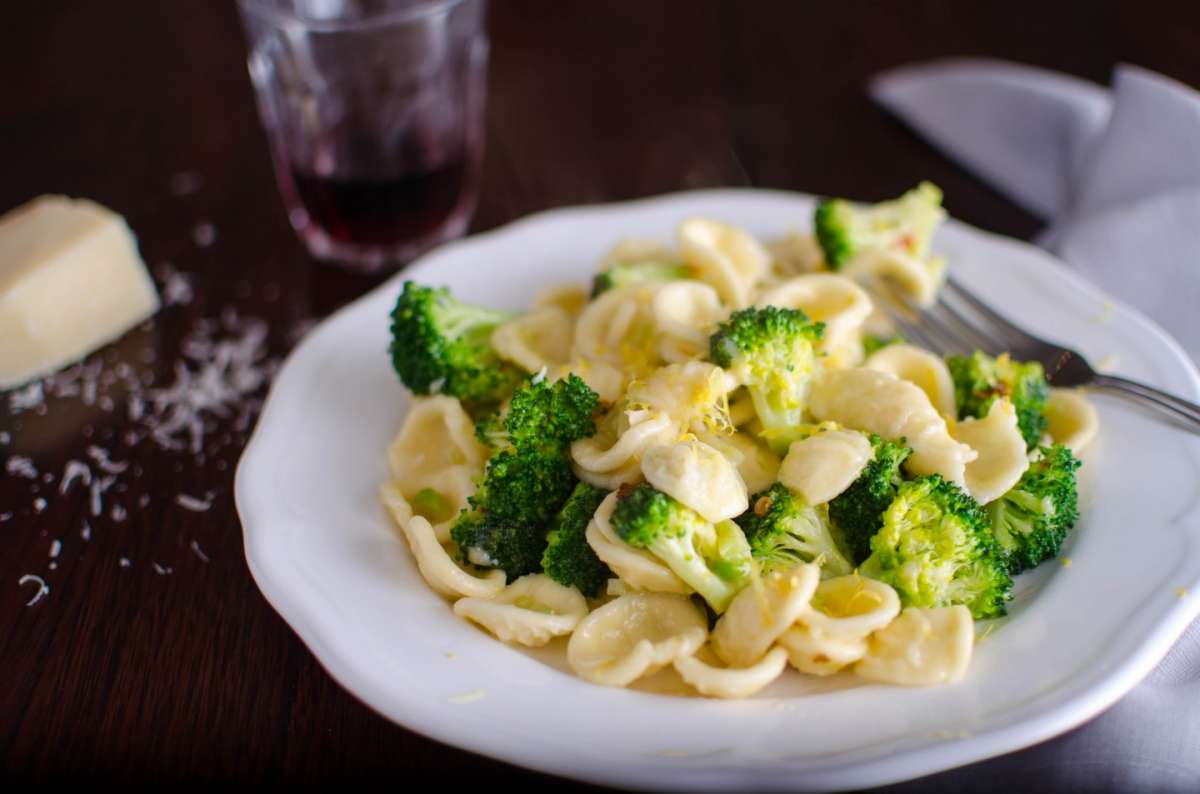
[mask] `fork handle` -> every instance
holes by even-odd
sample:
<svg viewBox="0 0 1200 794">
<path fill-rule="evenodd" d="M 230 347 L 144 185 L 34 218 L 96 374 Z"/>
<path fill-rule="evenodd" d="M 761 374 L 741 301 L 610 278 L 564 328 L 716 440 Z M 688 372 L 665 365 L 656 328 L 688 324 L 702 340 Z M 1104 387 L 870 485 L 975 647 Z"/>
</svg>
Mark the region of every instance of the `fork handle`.
<svg viewBox="0 0 1200 794">
<path fill-rule="evenodd" d="M 1090 385 L 1096 388 L 1105 389 L 1126 394 L 1166 412 L 1181 420 L 1194 432 L 1200 433 L 1200 405 L 1188 401 L 1153 387 L 1125 378 L 1117 376 L 1097 374 Z"/>
</svg>

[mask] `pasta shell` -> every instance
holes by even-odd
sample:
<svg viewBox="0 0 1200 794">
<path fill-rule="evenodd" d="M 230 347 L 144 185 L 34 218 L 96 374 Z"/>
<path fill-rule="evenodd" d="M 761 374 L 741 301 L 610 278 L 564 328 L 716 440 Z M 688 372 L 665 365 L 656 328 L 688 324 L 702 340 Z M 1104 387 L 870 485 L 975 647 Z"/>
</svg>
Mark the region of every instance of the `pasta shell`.
<svg viewBox="0 0 1200 794">
<path fill-rule="evenodd" d="M 645 262 L 656 262 L 666 264 L 676 263 L 682 261 L 680 254 L 672 248 L 655 239 L 649 238 L 630 238 L 621 241 L 604 256 L 601 263 L 602 270 L 618 265 Z"/>
<path fill-rule="evenodd" d="M 653 344 L 655 332 L 651 303 L 656 290 L 654 286 L 616 287 L 606 291 L 588 304 L 581 313 L 575 325 L 573 357 L 602 361 L 634 374 L 644 374 L 654 369 L 659 363 Z"/>
<path fill-rule="evenodd" d="M 696 270 L 700 278 L 714 287 L 725 303 L 736 309 L 748 307 L 755 287 L 766 276 L 771 259 L 770 254 L 746 232 L 736 227 L 708 219 L 692 219 L 683 222 L 678 228 L 677 237 L 684 260 Z"/>
<path fill-rule="evenodd" d="M 803 624 L 796 624 L 778 638 L 779 645 L 786 650 L 789 661 L 798 671 L 818 676 L 830 676 L 865 657 L 868 643 L 864 637 L 852 638 L 837 638 L 820 633 Z"/>
<path fill-rule="evenodd" d="M 572 317 L 564 310 L 554 305 L 536 309 L 498 326 L 493 333 L 491 339 L 492 345 L 502 359 L 512 362 L 528 372 L 536 372 L 566 363 L 571 353 L 573 330 Z"/>
<path fill-rule="evenodd" d="M 544 288 L 535 298 L 533 304 L 534 309 L 551 306 L 563 309 L 572 319 L 578 316 L 590 299 L 590 291 L 578 284 L 569 283 Z"/>
<path fill-rule="evenodd" d="M 629 420 L 623 408 L 618 406 L 603 420 L 595 436 L 574 441 L 570 449 L 575 473 L 579 478 L 596 486 L 612 489 L 620 484 L 638 482 L 641 478 L 641 455 L 649 447 L 678 436 L 678 426 L 667 414 L 646 412 L 635 413 L 633 420 Z M 628 421 L 628 426 L 621 428 Z"/>
<path fill-rule="evenodd" d="M 993 402 L 987 416 L 982 419 L 970 418 L 957 424 L 953 433 L 956 439 L 967 444 L 978 453 L 978 457 L 966 465 L 965 482 L 968 492 L 981 504 L 986 504 L 1000 497 L 1016 484 L 1029 466 L 1025 441 L 1018 427 L 1016 411 L 1009 400 L 1001 399 Z"/>
<path fill-rule="evenodd" d="M 772 305 L 777 307 L 803 310 L 811 320 L 824 323 L 825 329 L 819 348 L 827 351 L 835 349 L 853 336 L 873 310 L 873 303 L 867 293 L 851 279 L 830 273 L 811 273 L 790 279 L 762 293 L 756 302 L 760 306 Z"/>
<path fill-rule="evenodd" d="M 855 573 L 823 580 L 818 586 L 808 607 L 798 621 L 823 636 L 842 639 L 861 639 L 886 626 L 899 614 L 901 606 L 899 596 L 891 586 Z"/>
<path fill-rule="evenodd" d="M 450 528 L 458 514 L 468 506 L 468 497 L 475 493 L 478 470 L 462 465 L 445 467 L 406 481 L 392 481 L 395 501 L 391 508 L 398 521 L 406 521 L 418 512 L 413 504 L 426 489 L 434 492 L 444 503 L 444 517 L 423 514 L 431 523 L 439 542 L 446 543 L 450 541 Z"/>
<path fill-rule="evenodd" d="M 873 456 L 873 448 L 866 436 L 857 431 L 832 430 L 818 433 L 791 444 L 779 470 L 779 481 L 801 496 L 808 505 L 818 505 L 826 503 L 842 493 L 856 480 Z"/>
<path fill-rule="evenodd" d="M 1054 442 L 1066 446 L 1078 456 L 1097 434 L 1099 426 L 1098 416 L 1094 407 L 1083 395 L 1081 391 L 1073 389 L 1052 388 L 1046 405 L 1045 414 L 1048 421 L 1048 431 Z"/>
<path fill-rule="evenodd" d="M 735 596 L 729 607 L 717 622 L 711 637 L 712 648 L 719 658 L 730 666 L 748 667 L 762 657 L 779 636 L 789 628 L 804 611 L 816 589 L 820 576 L 819 566 L 811 564 L 803 564 L 789 570 L 774 571 L 748 586 Z"/>
<path fill-rule="evenodd" d="M 463 598 L 454 604 L 454 612 L 483 626 L 503 641 L 534 647 L 544 645 L 554 637 L 571 633 L 588 612 L 586 600 L 575 587 L 564 587 L 543 574 L 530 574 L 516 580 L 491 599 Z"/>
<path fill-rule="evenodd" d="M 783 278 L 808 273 L 818 272 L 824 265 L 823 253 L 814 235 L 797 233 L 790 233 L 781 238 L 768 242 L 766 247 L 772 258 L 771 268 L 772 272 Z"/>
<path fill-rule="evenodd" d="M 892 344 L 878 350 L 864 361 L 863 368 L 890 373 L 921 388 L 927 395 L 935 408 L 944 416 L 953 417 L 957 415 L 953 380 L 943 359 L 917 346 L 906 344 Z"/>
<path fill-rule="evenodd" d="M 657 593 L 635 593 L 621 596 L 593 611 L 578 624 L 567 646 L 567 663 L 582 678 L 601 685 L 623 687 L 672 663 L 675 659 L 693 654 L 704 642 L 707 635 L 707 621 L 704 612 L 687 597 Z"/>
<path fill-rule="evenodd" d="M 475 439 L 473 423 L 456 398 L 442 395 L 415 398 L 400 430 L 389 446 L 387 454 L 394 479 L 406 482 L 447 466 L 464 465 L 480 469 L 487 453 L 485 448 Z"/>
<path fill-rule="evenodd" d="M 897 250 L 885 250 L 871 249 L 858 255 L 844 265 L 841 271 L 844 275 L 869 282 L 878 281 L 898 290 L 911 301 L 920 306 L 931 306 L 935 301 L 944 276 L 944 261 L 939 258 L 922 260 Z"/>
<path fill-rule="evenodd" d="M 647 449 L 642 458 L 642 470 L 647 481 L 656 488 L 694 510 L 711 523 L 715 523 L 738 516 L 748 508 L 747 488 L 737 470 L 729 460 L 719 452 L 703 442 L 692 439 Z"/>
<path fill-rule="evenodd" d="M 596 554 L 623 582 L 639 590 L 690 595 L 692 589 L 677 576 L 670 568 L 648 552 L 628 545 L 619 537 L 611 526 L 610 519 L 616 505 L 617 495 L 614 491 L 602 501 L 587 528 L 585 535 L 587 542 Z"/>
<path fill-rule="evenodd" d="M 630 410 L 644 410 L 669 415 L 680 428 L 697 432 L 706 431 L 724 431 L 732 428 L 727 398 L 728 393 L 738 385 L 732 374 L 708 362 L 691 360 L 684 363 L 670 364 L 659 369 L 642 379 L 632 381 L 628 387 L 626 397 Z"/>
<path fill-rule="evenodd" d="M 933 406 L 925 392 L 916 386 L 889 373 L 860 368 L 823 371 L 815 378 L 809 397 L 809 408 L 818 421 L 833 421 L 848 427 L 875 433 L 889 440 L 905 439 L 913 451 L 904 466 L 913 475 L 938 474 L 959 485 L 964 485 L 966 465 L 978 456 L 974 450 L 951 437 L 945 420 Z"/>
<path fill-rule="evenodd" d="M 715 288 L 700 281 L 683 280 L 662 285 L 655 293 L 652 304 L 653 317 L 659 340 L 660 353 L 665 360 L 679 362 L 686 361 L 707 352 L 709 337 L 716 325 L 726 316 Z"/>
<path fill-rule="evenodd" d="M 730 434 L 705 432 L 697 434 L 700 439 L 726 457 L 737 469 L 749 493 L 756 493 L 766 489 L 776 482 L 781 463 L 765 443 L 747 433 L 737 432 Z"/>
<path fill-rule="evenodd" d="M 854 672 L 861 677 L 876 681 L 907 686 L 927 686 L 957 682 L 963 678 L 969 666 L 974 642 L 974 625 L 969 610 L 960 604 L 955 606 L 929 609 L 907 608 L 890 624 L 869 637 L 867 655 L 855 666 Z"/>
<path fill-rule="evenodd" d="M 777 647 L 770 650 L 754 664 L 740 668 L 709 665 L 696 656 L 677 657 L 672 664 L 683 679 L 703 695 L 718 698 L 743 698 L 751 696 L 775 681 L 784 672 L 789 654 L 783 649 Z"/>
<path fill-rule="evenodd" d="M 489 598 L 499 593 L 505 586 L 505 574 L 498 570 L 492 570 L 482 577 L 476 577 L 459 567 L 438 541 L 432 527 L 424 517 L 417 515 L 404 516 L 398 505 L 403 502 L 403 498 L 390 482 L 381 487 L 381 499 L 393 514 L 393 518 L 403 531 L 421 574 L 432 589 L 441 594 L 453 597 L 463 596 L 468 597 Z"/>
<path fill-rule="evenodd" d="M 548 369 L 548 377 L 553 381 L 564 379 L 570 374 L 574 374 L 581 378 L 598 395 L 600 402 L 611 405 L 618 401 L 624 392 L 625 386 L 625 376 L 621 370 L 606 362 L 578 357 L 568 362 Z"/>
</svg>

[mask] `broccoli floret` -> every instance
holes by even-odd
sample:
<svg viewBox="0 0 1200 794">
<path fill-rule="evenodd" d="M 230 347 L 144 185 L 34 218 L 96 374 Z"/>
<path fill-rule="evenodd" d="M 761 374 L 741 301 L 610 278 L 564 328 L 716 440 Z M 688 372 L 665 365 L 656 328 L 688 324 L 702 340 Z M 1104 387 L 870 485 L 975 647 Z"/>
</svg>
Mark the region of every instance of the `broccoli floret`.
<svg viewBox="0 0 1200 794">
<path fill-rule="evenodd" d="M 1007 564 L 990 531 L 986 514 L 976 502 L 956 485 L 937 475 L 927 475 L 905 483 L 899 489 L 896 498 L 884 513 L 882 529 L 871 539 L 872 554 L 859 569 L 862 574 L 889 584 L 897 590 L 904 606 L 936 607 L 964 604 L 977 619 L 1005 615 L 1005 604 L 1011 597 L 1012 580 L 1007 571 Z"/>
<path fill-rule="evenodd" d="M 411 501 L 411 505 L 415 513 L 424 517 L 433 525 L 449 519 L 454 515 L 453 507 L 449 500 L 442 494 L 432 488 L 424 488 L 414 495 Z"/>
<path fill-rule="evenodd" d="M 954 382 L 956 402 L 960 419 L 971 417 L 984 418 L 996 399 L 1003 397 L 1010 399 L 1017 414 L 1019 429 L 1026 442 L 1027 449 L 1031 449 L 1039 443 L 1047 426 L 1044 412 L 1049 393 L 1049 387 L 1042 365 L 1037 361 L 1023 362 L 1015 361 L 1006 354 L 993 358 L 979 350 L 968 356 L 947 355 L 947 365 Z"/>
<path fill-rule="evenodd" d="M 885 440 L 872 433 L 870 439 L 873 450 L 873 457 L 850 487 L 830 501 L 828 510 L 830 517 L 838 529 L 852 561 L 860 565 L 871 553 L 871 538 L 882 528 L 884 511 L 891 505 L 903 480 L 901 466 L 912 450 L 900 443 Z"/>
<path fill-rule="evenodd" d="M 1041 457 L 1034 462 L 1010 491 L 986 507 L 996 541 L 1007 556 L 1010 573 L 1017 574 L 1057 555 L 1067 534 L 1078 518 L 1077 471 L 1081 463 L 1064 445 L 1041 448 Z"/>
<path fill-rule="evenodd" d="M 643 483 L 620 498 L 610 520 L 614 530 L 628 545 L 646 550 L 662 561 L 686 583 L 702 596 L 712 609 L 719 613 L 724 612 L 735 595 L 748 584 L 753 574 L 752 554 L 742 530 L 732 521 L 722 521 L 715 525 L 670 496 Z"/>
<path fill-rule="evenodd" d="M 459 548 L 463 561 L 481 567 L 502 569 L 510 582 L 521 576 L 539 571 L 546 540 L 543 531 L 532 531 L 530 526 L 496 519 L 491 516 L 477 513 L 463 513 L 455 522 L 451 530 L 452 538 Z"/>
<path fill-rule="evenodd" d="M 867 250 L 896 251 L 921 259 L 926 259 L 934 232 L 947 215 L 941 206 L 942 191 L 932 183 L 924 182 L 896 199 L 862 207 L 844 199 L 827 199 L 818 203 L 814 213 L 814 226 L 816 235 L 830 270 L 837 270 L 860 253 Z"/>
<path fill-rule="evenodd" d="M 906 344 L 908 340 L 899 334 L 888 337 L 884 337 L 876 334 L 867 333 L 862 336 L 864 355 L 868 356 L 887 346 L 895 344 Z"/>
<path fill-rule="evenodd" d="M 465 304 L 455 299 L 446 288 L 436 289 L 407 281 L 392 313 L 392 339 L 390 350 L 394 367 L 403 383 L 416 394 L 442 393 L 459 398 L 469 410 L 475 411 L 496 405 L 507 397 L 525 375 L 520 369 L 500 358 L 491 344 L 491 335 L 497 326 L 514 317 L 513 313 Z"/>
<path fill-rule="evenodd" d="M 541 560 L 543 570 L 551 579 L 567 587 L 574 586 L 587 597 L 599 596 L 607 581 L 613 575 L 608 566 L 600 560 L 586 540 L 586 529 L 601 501 L 607 496 L 608 492 L 584 482 L 579 482 L 551 525 L 547 546 Z"/>
<path fill-rule="evenodd" d="M 537 561 L 532 570 L 538 570 L 549 524 L 571 494 L 577 482 L 568 459 L 568 448 L 574 440 L 592 435 L 596 429 L 592 417 L 598 405 L 598 395 L 574 374 L 553 383 L 543 380 L 530 381 L 515 392 L 505 416 L 490 417 L 484 422 L 503 443 L 488 459 L 481 484 L 469 500 L 470 508 L 462 512 L 451 527 L 451 536 L 466 560 L 486 567 L 490 559 L 512 578 L 528 573 L 528 557 L 536 552 Z M 516 550 L 504 552 L 504 543 L 516 543 Z M 508 560 L 519 562 L 510 568 Z"/>
<path fill-rule="evenodd" d="M 762 308 L 748 308 L 735 312 L 710 338 L 710 357 L 715 364 L 732 372 L 747 387 L 757 415 L 763 427 L 762 434 L 778 454 L 783 454 L 794 437 L 797 427 L 803 423 L 805 403 L 812 375 L 817 365 L 814 344 L 822 338 L 824 323 L 810 323 L 803 311 L 766 306 Z"/>
<path fill-rule="evenodd" d="M 689 278 L 691 273 L 687 265 L 679 263 L 667 263 L 651 261 L 618 264 L 597 274 L 593 279 L 592 299 L 612 288 L 678 280 Z"/>
<path fill-rule="evenodd" d="M 749 509 L 735 520 L 747 538 L 753 556 L 763 573 L 780 568 L 790 568 L 802 562 L 819 562 L 823 574 L 835 576 L 852 573 L 852 566 L 843 554 L 831 531 L 824 510 L 806 504 L 781 483 L 776 483 L 768 489 L 751 497 Z"/>
</svg>

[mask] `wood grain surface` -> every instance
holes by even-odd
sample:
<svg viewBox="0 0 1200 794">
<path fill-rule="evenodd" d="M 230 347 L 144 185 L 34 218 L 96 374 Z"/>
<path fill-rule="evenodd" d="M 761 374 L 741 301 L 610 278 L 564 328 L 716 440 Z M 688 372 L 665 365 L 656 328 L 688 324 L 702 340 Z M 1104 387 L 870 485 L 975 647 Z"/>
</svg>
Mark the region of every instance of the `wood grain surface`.
<svg viewBox="0 0 1200 794">
<path fill-rule="evenodd" d="M 380 718 L 337 686 L 261 596 L 247 570 L 232 493 L 233 470 L 247 434 L 223 421 L 203 457 L 143 442 L 124 446 L 129 418 L 72 400 L 51 401 L 46 412 L 13 412 L 0 394 L 1 462 L 20 455 L 57 477 L 92 445 L 112 447 L 133 466 L 107 496 L 129 515 L 92 517 L 87 490 L 37 482 L 0 470 L 0 526 L 0 776 L 7 779 L 95 778 L 128 781 L 312 782 L 372 778 L 398 783 L 482 780 L 498 785 L 576 787 L 428 741 Z M 985 55 L 1041 65 L 1107 84 L 1114 64 L 1130 61 L 1200 86 L 1200 15 L 1195 4 L 1118 3 L 780 2 L 502 0 L 494 3 L 485 176 L 474 230 L 487 229 L 540 209 L 710 186 L 751 185 L 874 199 L 893 196 L 924 177 L 942 185 L 951 214 L 986 229 L 1029 238 L 1039 222 L 945 159 L 868 102 L 863 83 L 881 68 L 936 56 Z M 109 367 L 125 362 L 168 384 L 182 339 L 201 321 L 229 309 L 270 323 L 270 356 L 282 357 L 305 327 L 379 281 L 311 263 L 291 231 L 276 190 L 244 62 L 244 43 L 233 3 L 219 0 L 22 1 L 6 4 L 0 42 L 1 211 L 48 191 L 90 197 L 127 215 L 149 265 L 189 274 L 195 295 L 98 355 Z M 921 790 L 974 789 L 994 780 L 995 761 L 923 780 Z M 47 598 L 27 607 L 34 588 L 17 584 L 23 574 L 41 575 L 52 588 Z M 183 509 L 178 494 L 212 499 L 207 512 Z M 217 232 L 211 246 L 196 245 L 195 227 L 207 223 Z M 179 174 L 191 174 L 195 191 L 180 190 Z"/>
</svg>

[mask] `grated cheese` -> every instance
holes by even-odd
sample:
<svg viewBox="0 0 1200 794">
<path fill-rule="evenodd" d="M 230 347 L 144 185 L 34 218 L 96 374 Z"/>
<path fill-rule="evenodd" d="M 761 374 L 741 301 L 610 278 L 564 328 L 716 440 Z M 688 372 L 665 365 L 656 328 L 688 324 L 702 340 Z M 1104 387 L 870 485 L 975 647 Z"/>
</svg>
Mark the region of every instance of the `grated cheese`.
<svg viewBox="0 0 1200 794">
<path fill-rule="evenodd" d="M 210 559 L 201 549 L 197 541 L 193 539 L 190 544 L 190 548 L 201 561 L 205 563 L 209 563 Z"/>
<path fill-rule="evenodd" d="M 5 467 L 6 473 L 16 476 L 22 477 L 27 479 L 36 480 L 38 476 L 38 471 L 30 458 L 17 455 L 13 455 L 7 461 Z"/>
<path fill-rule="evenodd" d="M 190 511 L 197 512 L 204 512 L 210 509 L 211 505 L 210 501 L 203 500 L 186 494 L 178 494 L 175 500 L 178 505 Z"/>
<path fill-rule="evenodd" d="M 52 559 L 56 558 L 60 555 L 62 548 L 62 544 L 60 540 L 56 539 L 50 544 L 49 555 Z"/>
<path fill-rule="evenodd" d="M 80 537 L 85 541 L 90 541 L 91 535 L 91 528 L 87 521 L 83 521 L 83 526 L 80 531 Z"/>
<path fill-rule="evenodd" d="M 471 703 L 482 699 L 485 695 L 485 691 L 481 689 L 453 696 L 448 699 L 448 703 L 456 705 L 461 705 Z"/>
<path fill-rule="evenodd" d="M 32 583 L 38 585 L 38 590 L 30 600 L 26 602 L 26 606 L 32 606 L 40 601 L 50 593 L 50 588 L 41 577 L 31 574 L 24 574 L 18 581 L 19 586 L 23 587 L 28 584 Z"/>
<path fill-rule="evenodd" d="M 85 486 L 90 486 L 92 482 L 92 473 L 90 467 L 83 463 L 75 460 L 71 460 L 66 463 L 59 489 L 59 495 L 65 495 L 77 479 L 81 481 Z"/>
<path fill-rule="evenodd" d="M 152 567 L 155 572 L 160 575 L 169 575 L 173 572 L 173 568 L 167 566 L 163 566 L 157 562 L 153 562 Z"/>
</svg>

